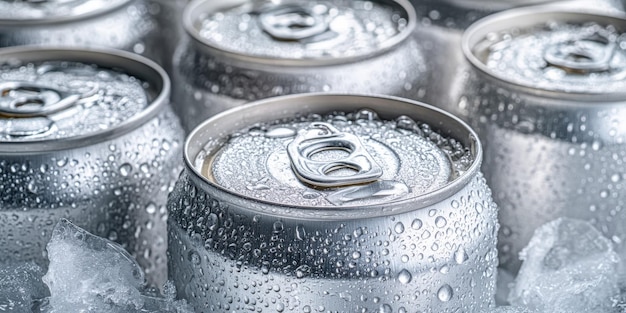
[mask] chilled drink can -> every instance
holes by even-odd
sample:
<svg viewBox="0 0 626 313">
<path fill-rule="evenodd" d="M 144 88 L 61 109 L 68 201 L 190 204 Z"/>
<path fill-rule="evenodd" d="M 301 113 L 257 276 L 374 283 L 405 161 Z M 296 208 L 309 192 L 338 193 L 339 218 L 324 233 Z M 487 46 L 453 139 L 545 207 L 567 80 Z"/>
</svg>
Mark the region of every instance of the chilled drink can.
<svg viewBox="0 0 626 313">
<path fill-rule="evenodd" d="M 470 123 L 480 135 L 485 149 L 484 173 L 500 209 L 501 226 L 499 238 L 500 262 L 511 272 L 519 268 L 518 252 L 529 242 L 535 228 L 558 217 L 569 217 L 588 220 L 616 244 L 617 250 L 623 252 L 626 238 L 626 217 L 623 207 L 625 181 L 624 168 L 626 109 L 626 20 L 623 15 L 592 14 L 575 9 L 565 10 L 561 7 L 539 6 L 507 11 L 485 18 L 468 29 L 463 38 L 463 51 L 473 67 L 465 92 L 459 101 L 465 109 Z"/>
<path fill-rule="evenodd" d="M 131 53 L 115 50 L 80 50 L 61 48 L 18 48 L 4 48 L 0 53 L 0 198 L 0 262 L 15 261 L 33 261 L 45 267 L 47 263 L 45 247 L 57 222 L 64 217 L 93 233 L 120 243 L 136 257 L 146 272 L 150 283 L 162 284 L 166 277 L 166 202 L 167 194 L 182 167 L 180 160 L 183 132 L 169 105 L 170 82 L 164 71 L 152 61 Z"/>
<path fill-rule="evenodd" d="M 481 146 L 473 131 L 464 123 L 443 111 L 421 103 L 384 96 L 317 93 L 285 96 L 262 100 L 221 113 L 201 124 L 188 136 L 184 148 L 185 169 L 168 200 L 169 274 L 181 296 L 189 300 L 197 312 L 269 311 L 288 312 L 444 312 L 479 311 L 493 305 L 497 263 L 496 240 L 498 226 L 496 206 L 480 172 Z"/>
</svg>

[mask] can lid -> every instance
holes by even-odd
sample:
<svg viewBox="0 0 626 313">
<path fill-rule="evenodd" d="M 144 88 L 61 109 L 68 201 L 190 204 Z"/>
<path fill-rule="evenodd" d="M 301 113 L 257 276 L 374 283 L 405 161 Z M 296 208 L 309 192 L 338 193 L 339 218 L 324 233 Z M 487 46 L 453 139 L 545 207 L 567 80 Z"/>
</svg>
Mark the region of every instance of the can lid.
<svg viewBox="0 0 626 313">
<path fill-rule="evenodd" d="M 376 205 L 416 198 L 441 190 L 457 179 L 471 167 L 476 159 L 475 152 L 461 142 L 432 129 L 430 124 L 445 127 L 445 122 L 438 120 L 418 121 L 399 112 L 394 119 L 380 118 L 372 108 L 343 112 L 340 104 L 335 112 L 322 114 L 312 113 L 261 122 L 248 125 L 224 137 L 213 138 L 212 142 L 221 142 L 202 153 L 198 153 L 194 161 L 196 170 L 208 181 L 232 193 L 256 200 L 295 207 L 344 207 Z M 376 98 L 370 97 L 370 107 L 376 107 Z M 207 142 L 193 141 L 207 148 Z M 267 105 L 266 110 L 275 110 L 273 106 Z M 299 101 L 293 98 L 293 105 Z M 317 97 L 334 97 L 328 95 Z"/>
<path fill-rule="evenodd" d="M 488 17 L 476 23 L 466 31 L 463 40 L 463 48 L 467 58 L 480 70 L 502 81 L 538 90 L 561 93 L 590 94 L 608 94 L 623 93 L 626 88 L 626 20 L 624 16 L 617 16 L 585 13 L 573 10 L 569 11 L 557 6 L 544 6 L 512 10 Z"/>
<path fill-rule="evenodd" d="M 32 23 L 48 23 L 64 21 L 96 15 L 119 7 L 134 0 L 0 0 L 0 25 L 7 25 L 14 26 Z"/>
<path fill-rule="evenodd" d="M 120 51 L 106 50 L 39 49 L 26 47 L 5 49 L 0 54 L 0 139 L 0 151 L 9 152 L 11 144 L 22 144 L 17 152 L 46 150 L 46 147 L 62 149 L 62 145 L 81 145 L 76 142 L 70 144 L 70 140 L 82 140 L 92 144 L 98 137 L 109 138 L 113 135 L 135 127 L 154 115 L 157 106 L 164 102 L 169 92 L 169 81 L 160 68 L 149 60 Z M 28 143 L 34 144 L 29 148 L 25 148 Z"/>
<path fill-rule="evenodd" d="M 257 62 L 269 62 L 282 64 L 313 65 L 344 62 L 377 54 L 394 46 L 409 36 L 415 26 L 415 11 L 407 0 L 344 1 L 336 0 L 253 1 L 245 0 L 231 1 L 197 0 L 187 6 L 184 16 L 184 24 L 188 33 L 203 46 L 218 52 L 237 58 Z"/>
</svg>

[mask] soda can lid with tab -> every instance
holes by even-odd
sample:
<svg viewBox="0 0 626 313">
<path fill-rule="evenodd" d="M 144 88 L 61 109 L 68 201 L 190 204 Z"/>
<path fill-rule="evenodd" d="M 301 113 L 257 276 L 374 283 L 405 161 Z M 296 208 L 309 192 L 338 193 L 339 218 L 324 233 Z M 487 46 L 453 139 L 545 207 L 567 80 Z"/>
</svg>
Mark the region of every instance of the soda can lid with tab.
<svg viewBox="0 0 626 313">
<path fill-rule="evenodd" d="M 88 145 L 116 137 L 135 129 L 156 116 L 167 103 L 170 90 L 170 81 L 163 69 L 148 59 L 126 52 L 107 49 L 80 50 L 63 48 L 46 48 L 21 47 L 4 49 L 0 54 L 0 74 L 2 78 L 0 85 L 0 153 L 18 153 L 52 151 Z"/>
<path fill-rule="evenodd" d="M 618 14 L 591 13 L 583 12 L 579 9 L 567 9 L 557 6 L 541 6 L 510 10 L 487 17 L 474 24 L 465 32 L 462 42 L 462 47 L 465 55 L 475 68 L 490 77 L 531 93 L 549 97 L 567 98 L 594 97 L 601 96 L 607 98 L 622 99 L 626 97 L 626 16 Z"/>
<path fill-rule="evenodd" d="M 183 23 L 187 31 L 200 45 L 214 53 L 220 53 L 238 59 L 261 63 L 304 66 L 338 64 L 361 59 L 384 52 L 402 42 L 409 37 L 416 25 L 416 12 L 407 0 L 369 1 L 288 1 L 284 2 L 239 0 L 231 1 L 196 0 L 188 5 L 184 12 Z"/>
<path fill-rule="evenodd" d="M 118 8 L 134 0 L 0 0 L 0 26 L 14 26 L 23 25 L 65 22 L 73 20 L 95 16 Z"/>
<path fill-rule="evenodd" d="M 414 210 L 442 201 L 460 190 L 477 174 L 481 158 L 481 147 L 475 134 L 466 124 L 445 112 L 424 104 L 394 97 L 336 94 L 304 94 L 273 98 L 224 112 L 204 122 L 189 135 L 184 150 L 187 166 L 201 185 L 208 185 L 262 210 L 263 203 L 284 207 L 284 212 L 271 212 L 301 218 L 360 218 L 398 213 L 403 210 Z"/>
</svg>

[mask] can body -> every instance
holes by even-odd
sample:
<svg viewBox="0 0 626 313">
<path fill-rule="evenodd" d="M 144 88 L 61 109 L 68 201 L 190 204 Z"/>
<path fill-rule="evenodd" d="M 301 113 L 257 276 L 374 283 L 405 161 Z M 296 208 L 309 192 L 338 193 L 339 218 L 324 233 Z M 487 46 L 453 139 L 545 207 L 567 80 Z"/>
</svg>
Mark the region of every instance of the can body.
<svg viewBox="0 0 626 313">
<path fill-rule="evenodd" d="M 455 181 L 455 187 L 423 198 L 371 206 L 304 208 L 288 204 L 259 201 L 232 193 L 202 177 L 188 159 L 188 164 L 168 201 L 170 216 L 168 224 L 170 277 L 183 297 L 187 298 L 198 312 L 221 312 L 270 309 L 284 312 L 331 311 L 393 311 L 454 312 L 470 308 L 486 308 L 493 304 L 496 265 L 495 237 L 497 230 L 496 209 L 482 175 L 474 170 Z M 391 98 L 313 94 L 270 99 L 221 114 L 203 124 L 190 135 L 185 148 L 186 158 L 194 158 L 212 131 L 220 129 L 218 137 L 229 133 L 238 127 L 256 122 L 296 116 L 296 112 L 324 114 L 339 110 L 351 111 L 364 107 L 372 109 L 385 118 L 406 113 L 415 117 L 422 113 L 429 117 L 440 117 L 448 115 L 417 103 Z"/>
<path fill-rule="evenodd" d="M 167 214 L 165 210 L 166 196 L 181 168 L 178 157 L 181 151 L 182 130 L 168 103 L 169 83 L 166 75 L 156 64 L 130 54 L 108 50 L 33 49 L 10 48 L 0 54 L 3 65 L 18 60 L 23 63 L 53 60 L 80 62 L 125 70 L 150 84 L 154 97 L 152 103 L 133 120 L 103 132 L 84 134 L 79 141 L 72 138 L 29 142 L 1 142 L 2 156 L 1 166 L 2 202 L 0 206 L 0 261 L 34 261 L 43 266 L 47 265 L 45 247 L 59 218 L 66 218 L 93 233 L 120 243 L 136 257 L 146 272 L 149 283 L 160 285 L 165 282 L 167 241 L 165 231 Z"/>
<path fill-rule="evenodd" d="M 210 1 L 196 1 L 187 6 L 184 21 L 188 35 L 175 54 L 173 79 L 179 83 L 174 86 L 173 95 L 177 102 L 185 104 L 175 108 L 186 131 L 190 131 L 202 121 L 217 113 L 253 100 L 283 95 L 310 92 L 346 92 L 386 94 L 421 99 L 429 92 L 426 73 L 432 70 L 422 55 L 420 44 L 408 36 L 415 24 L 414 11 L 406 1 L 378 1 L 373 3 L 390 3 L 402 9 L 399 15 L 406 20 L 406 27 L 381 46 L 355 56 L 339 54 L 331 57 L 333 47 L 323 50 L 322 55 L 300 57 L 295 53 L 284 52 L 259 56 L 243 51 L 230 51 L 203 38 L 197 25 L 202 13 L 215 11 Z M 294 41 L 273 40 L 263 45 L 275 47 L 274 51 L 282 51 L 280 45 Z M 223 34 L 223 41 L 234 41 L 238 38 L 236 32 Z M 325 4 L 345 4 L 350 2 L 332 1 Z M 245 6 L 248 2 L 240 0 L 239 5 Z M 263 31 L 260 36 L 267 36 Z"/>
<path fill-rule="evenodd" d="M 484 173 L 500 209 L 499 215 L 501 226 L 499 240 L 500 263 L 509 271 L 516 272 L 520 264 L 517 255 L 527 244 L 536 228 L 558 217 L 570 217 L 588 220 L 615 243 L 618 251 L 624 252 L 624 237 L 623 188 L 624 131 L 621 126 L 624 122 L 624 89 L 600 90 L 596 88 L 620 83 L 619 77 L 592 85 L 583 83 L 588 73 L 572 74 L 573 79 L 581 79 L 580 83 L 572 84 L 581 88 L 563 92 L 558 84 L 560 80 L 544 81 L 534 87 L 522 82 L 512 82 L 484 68 L 477 39 L 489 32 L 497 34 L 508 27 L 517 27 L 522 30 L 533 24 L 538 25 L 546 21 L 557 23 L 598 23 L 623 32 L 626 21 L 620 18 L 589 14 L 573 11 L 561 11 L 552 7 L 539 7 L 509 11 L 485 20 L 469 31 L 464 38 L 464 50 L 474 66 L 465 95 L 460 101 L 468 114 L 468 118 L 483 140 L 485 151 Z M 611 75 L 613 69 L 593 75 Z M 623 52 L 616 50 L 614 59 L 618 60 Z M 536 19 L 527 19 L 532 14 Z M 509 73 L 509 78 L 517 76 Z"/>
<path fill-rule="evenodd" d="M 168 73 L 172 73 L 172 64 L 174 52 L 180 43 L 182 38 L 185 36 L 184 29 L 182 25 L 182 16 L 184 7 L 190 0 L 150 0 L 151 6 L 156 8 L 157 14 L 156 14 L 159 26 L 159 32 L 161 40 L 158 46 L 159 50 L 163 50 L 163 61 L 162 65 Z"/>
<path fill-rule="evenodd" d="M 58 5 L 70 7 L 63 13 L 55 14 L 55 10 L 47 11 L 39 11 L 41 6 L 54 5 L 55 2 L 29 3 L 22 2 L 21 12 L 25 12 L 23 18 L 19 15 L 0 16 L 0 47 L 6 47 L 28 45 L 64 46 L 77 48 L 86 47 L 99 47 L 121 49 L 143 55 L 160 63 L 164 62 L 163 43 L 159 40 L 160 29 L 155 8 L 145 0 L 116 0 L 114 1 L 94 1 L 94 8 L 87 7 L 86 9 L 81 6 L 83 1 L 72 1 Z M 37 15 L 31 16 L 29 11 Z"/>
</svg>

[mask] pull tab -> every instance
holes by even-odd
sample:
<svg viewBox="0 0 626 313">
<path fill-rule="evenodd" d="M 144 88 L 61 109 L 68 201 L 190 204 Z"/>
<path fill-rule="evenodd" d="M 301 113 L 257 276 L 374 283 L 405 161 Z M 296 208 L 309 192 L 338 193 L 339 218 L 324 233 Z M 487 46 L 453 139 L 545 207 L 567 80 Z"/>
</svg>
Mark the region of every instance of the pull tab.
<svg viewBox="0 0 626 313">
<path fill-rule="evenodd" d="M 610 63 L 615 53 L 617 46 L 615 42 L 604 36 L 596 32 L 591 36 L 577 40 L 572 40 L 552 45 L 544 52 L 544 60 L 549 64 L 553 66 L 559 67 L 567 71 L 583 73 L 608 71 L 610 68 Z"/>
<path fill-rule="evenodd" d="M 97 87 L 82 95 L 72 93 L 34 83 L 22 82 L 2 82 L 0 85 L 0 93 L 1 97 L 10 97 L 13 99 L 6 105 L 0 105 L 0 116 L 13 117 L 23 117 L 46 116 L 68 108 L 76 104 L 82 98 L 93 95 L 97 91 Z"/>
<path fill-rule="evenodd" d="M 352 134 L 341 132 L 328 123 L 317 122 L 311 124 L 308 129 L 300 131 L 298 135 L 287 147 L 293 170 L 300 180 L 311 185 L 322 187 L 335 187 L 372 182 L 382 176 L 383 172 L 381 168 L 364 148 L 358 137 Z M 315 160 L 311 158 L 316 154 L 327 150 L 337 150 L 350 154 L 342 159 L 328 160 Z M 352 176 L 329 176 L 330 173 L 340 169 L 349 169 L 355 172 Z"/>
<path fill-rule="evenodd" d="M 322 34 L 328 30 L 329 25 L 326 19 L 322 16 L 313 12 L 309 9 L 294 5 L 283 5 L 274 7 L 260 14 L 259 19 L 262 29 L 275 38 L 279 40 L 296 41 Z"/>
</svg>

